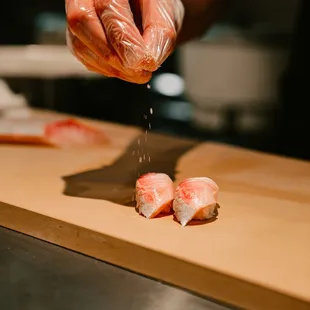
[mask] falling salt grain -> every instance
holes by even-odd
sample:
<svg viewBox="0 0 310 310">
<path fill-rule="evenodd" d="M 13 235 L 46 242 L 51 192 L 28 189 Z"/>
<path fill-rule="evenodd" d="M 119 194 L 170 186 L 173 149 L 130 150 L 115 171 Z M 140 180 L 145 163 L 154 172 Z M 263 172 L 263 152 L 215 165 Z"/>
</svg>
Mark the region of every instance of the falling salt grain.
<svg viewBox="0 0 310 310">
<path fill-rule="evenodd" d="M 139 157 L 139 163 L 142 163 L 142 157 Z"/>
<path fill-rule="evenodd" d="M 151 129 L 151 123 L 149 123 L 149 129 Z"/>
<path fill-rule="evenodd" d="M 151 161 L 151 157 L 149 155 L 148 160 L 150 163 Z"/>
<path fill-rule="evenodd" d="M 150 108 L 150 114 L 153 114 L 153 110 L 154 109 Z"/>
<path fill-rule="evenodd" d="M 147 84 L 147 89 L 151 89 L 151 85 L 149 84 Z"/>
<path fill-rule="evenodd" d="M 140 144 L 140 140 L 139 138 L 137 142 L 138 144 L 139 146 Z"/>
<path fill-rule="evenodd" d="M 135 151 L 133 151 L 132 154 L 133 157 L 135 155 Z"/>
</svg>

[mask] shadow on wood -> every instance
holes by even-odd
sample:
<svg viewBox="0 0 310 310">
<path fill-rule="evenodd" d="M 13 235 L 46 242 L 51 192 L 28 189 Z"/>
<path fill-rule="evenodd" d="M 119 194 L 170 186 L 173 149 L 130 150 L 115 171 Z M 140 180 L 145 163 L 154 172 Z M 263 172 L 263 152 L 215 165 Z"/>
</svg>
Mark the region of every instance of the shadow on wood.
<svg viewBox="0 0 310 310">
<path fill-rule="evenodd" d="M 73 175 L 63 177 L 65 184 L 64 194 L 69 196 L 96 199 L 107 200 L 119 204 L 132 207 L 134 199 L 134 190 L 136 179 L 141 175 L 149 172 L 166 173 L 174 182 L 177 163 L 181 156 L 194 147 L 198 145 L 198 142 L 157 134 L 148 134 L 142 135 L 135 139 L 120 157 L 113 163 L 109 166 L 101 167 L 97 169 L 83 172 Z"/>
</svg>

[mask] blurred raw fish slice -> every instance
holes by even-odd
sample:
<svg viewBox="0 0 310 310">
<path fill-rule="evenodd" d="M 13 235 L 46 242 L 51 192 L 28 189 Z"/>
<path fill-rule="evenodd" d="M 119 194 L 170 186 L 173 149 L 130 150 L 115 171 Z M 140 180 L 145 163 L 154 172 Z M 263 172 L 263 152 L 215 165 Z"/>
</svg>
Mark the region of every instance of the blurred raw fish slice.
<svg viewBox="0 0 310 310">
<path fill-rule="evenodd" d="M 104 144 L 108 141 L 106 136 L 103 132 L 98 129 L 88 125 L 82 123 L 74 119 L 68 119 L 66 120 L 62 120 L 49 123 L 45 126 L 44 135 L 45 139 L 51 144 L 62 148 L 79 147 L 84 147 L 99 145 Z"/>
</svg>

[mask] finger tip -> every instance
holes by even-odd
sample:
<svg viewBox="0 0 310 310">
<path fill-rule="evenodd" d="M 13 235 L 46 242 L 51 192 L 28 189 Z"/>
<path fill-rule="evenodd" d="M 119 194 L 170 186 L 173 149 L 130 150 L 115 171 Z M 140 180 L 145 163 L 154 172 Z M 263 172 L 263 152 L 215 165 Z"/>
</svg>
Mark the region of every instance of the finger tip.
<svg viewBox="0 0 310 310">
<path fill-rule="evenodd" d="M 147 71 L 143 71 L 140 75 L 139 79 L 137 81 L 138 84 L 145 84 L 149 83 L 152 77 L 152 72 Z"/>
<path fill-rule="evenodd" d="M 140 65 L 142 69 L 149 72 L 153 72 L 157 70 L 159 67 L 154 57 L 149 53 L 148 52 L 142 60 L 141 59 Z"/>
<path fill-rule="evenodd" d="M 127 82 L 128 82 L 141 85 L 146 84 L 151 80 L 152 76 L 152 72 L 140 71 L 136 71 L 136 73 L 134 74 L 128 75 L 124 73 L 120 73 L 117 77 Z"/>
<path fill-rule="evenodd" d="M 127 67 L 133 70 L 138 71 L 152 72 L 156 71 L 159 67 L 159 66 L 154 56 L 150 53 L 146 53 L 144 56 L 139 58 L 138 60 L 131 64 L 126 66 Z"/>
</svg>

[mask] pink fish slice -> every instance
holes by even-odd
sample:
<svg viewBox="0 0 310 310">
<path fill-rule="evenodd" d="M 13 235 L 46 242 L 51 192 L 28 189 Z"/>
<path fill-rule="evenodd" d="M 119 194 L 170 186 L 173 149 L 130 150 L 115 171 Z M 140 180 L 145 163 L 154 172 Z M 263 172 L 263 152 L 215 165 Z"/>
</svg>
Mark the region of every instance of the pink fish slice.
<svg viewBox="0 0 310 310">
<path fill-rule="evenodd" d="M 217 203 L 219 188 L 216 183 L 212 180 L 206 177 L 198 177 L 194 178 L 190 178 L 186 179 L 178 185 L 176 190 L 175 197 L 173 204 L 173 209 L 175 213 L 175 216 L 182 226 L 186 226 L 190 221 L 194 219 L 201 220 L 211 219 L 216 215 Z"/>
<path fill-rule="evenodd" d="M 83 123 L 77 120 L 73 119 L 67 119 L 65 120 L 55 121 L 47 124 L 45 127 L 44 134 L 45 140 L 55 146 L 63 148 L 80 147 L 88 147 L 106 144 L 108 140 L 104 132 L 95 127 Z"/>
<path fill-rule="evenodd" d="M 161 213 L 170 213 L 172 208 L 172 203 L 174 196 L 173 183 L 169 176 L 163 173 L 149 173 L 142 176 L 137 180 L 136 185 L 136 198 L 137 208 L 140 214 L 141 214 L 147 218 L 150 219 L 155 217 Z"/>
</svg>

